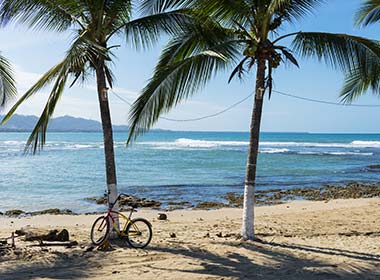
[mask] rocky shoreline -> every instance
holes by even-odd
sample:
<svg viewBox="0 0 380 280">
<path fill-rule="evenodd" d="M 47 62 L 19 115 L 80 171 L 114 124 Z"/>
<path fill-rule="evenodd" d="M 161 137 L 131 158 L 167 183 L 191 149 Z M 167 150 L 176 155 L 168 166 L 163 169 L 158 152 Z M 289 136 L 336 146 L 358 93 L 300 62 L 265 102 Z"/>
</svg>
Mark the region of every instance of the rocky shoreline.
<svg viewBox="0 0 380 280">
<path fill-rule="evenodd" d="M 343 186 L 336 186 L 328 185 L 317 188 L 297 188 L 286 190 L 277 189 L 263 190 L 256 190 L 255 196 L 256 204 L 260 206 L 269 205 L 280 204 L 294 200 L 323 201 L 328 201 L 334 199 L 352 199 L 380 197 L 380 183 L 370 183 L 351 182 Z M 130 203 L 138 203 L 140 208 L 145 208 L 169 211 L 183 209 L 215 209 L 228 207 L 235 208 L 243 207 L 243 194 L 230 192 L 227 193 L 217 201 L 212 200 L 200 202 L 195 205 L 186 201 L 173 201 L 165 203 L 129 195 L 121 199 L 119 203 L 121 210 L 127 210 Z M 4 213 L 0 212 L 0 216 L 9 216 L 13 217 L 24 216 L 31 216 L 48 214 L 55 215 L 76 215 L 78 214 L 68 209 L 62 209 L 53 208 L 40 211 L 28 212 L 17 209 L 9 210 Z M 84 199 L 100 205 L 106 205 L 107 201 L 106 197 L 92 197 Z M 101 212 L 93 212 L 88 214 L 103 213 Z"/>
</svg>

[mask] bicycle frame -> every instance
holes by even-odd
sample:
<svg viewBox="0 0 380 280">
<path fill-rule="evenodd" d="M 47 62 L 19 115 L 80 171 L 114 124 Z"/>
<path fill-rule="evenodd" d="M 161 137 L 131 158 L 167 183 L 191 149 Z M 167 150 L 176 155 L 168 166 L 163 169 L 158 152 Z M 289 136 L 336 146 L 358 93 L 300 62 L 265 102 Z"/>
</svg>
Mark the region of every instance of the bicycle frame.
<svg viewBox="0 0 380 280">
<path fill-rule="evenodd" d="M 125 232 L 126 228 L 131 221 L 132 212 L 127 216 L 124 214 L 118 211 L 110 210 L 109 209 L 106 217 L 112 222 L 113 229 L 119 236 L 123 236 L 126 234 L 122 234 Z M 119 230 L 118 226 L 117 228 L 117 224 L 113 215 L 111 214 L 115 214 L 122 218 L 122 219 L 126 221 L 122 229 L 123 230 Z"/>
</svg>

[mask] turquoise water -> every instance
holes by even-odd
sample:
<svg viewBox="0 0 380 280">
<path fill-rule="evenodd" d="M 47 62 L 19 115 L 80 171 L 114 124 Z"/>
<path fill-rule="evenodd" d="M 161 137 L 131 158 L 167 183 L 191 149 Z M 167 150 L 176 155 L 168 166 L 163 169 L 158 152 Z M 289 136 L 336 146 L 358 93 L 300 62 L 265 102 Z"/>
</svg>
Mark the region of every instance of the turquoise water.
<svg viewBox="0 0 380 280">
<path fill-rule="evenodd" d="M 243 186 L 248 140 L 248 133 L 196 132 L 153 132 L 143 137 L 130 148 L 125 148 L 126 133 L 115 133 L 115 140 L 118 183 L 120 191 L 160 201 L 188 201 L 192 203 L 207 200 L 218 200 L 226 192 L 242 192 Z M 23 147 L 28 133 L 0 133 L 0 211 L 16 208 L 31 211 L 55 207 L 81 212 L 100 210 L 98 206 L 83 200 L 87 197 L 101 196 L 105 191 L 104 159 L 101 133 L 49 133 L 45 150 L 37 156 L 22 156 Z M 258 171 L 258 188 L 264 189 L 275 188 L 289 188 L 307 186 L 318 187 L 325 184 L 339 184 L 350 181 L 380 182 L 380 173 L 369 170 L 366 166 L 380 163 L 380 134 L 318 134 L 296 133 L 263 133 L 261 138 Z"/>
</svg>

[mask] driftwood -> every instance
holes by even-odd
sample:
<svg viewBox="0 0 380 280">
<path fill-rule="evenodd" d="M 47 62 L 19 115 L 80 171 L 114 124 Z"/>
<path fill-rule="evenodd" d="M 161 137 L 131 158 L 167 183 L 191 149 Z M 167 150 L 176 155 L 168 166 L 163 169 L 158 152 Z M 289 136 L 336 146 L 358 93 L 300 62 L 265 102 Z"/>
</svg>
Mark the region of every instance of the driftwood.
<svg viewBox="0 0 380 280">
<path fill-rule="evenodd" d="M 70 247 L 78 245 L 78 242 L 76 241 L 40 241 L 39 244 L 30 245 L 33 246 L 38 246 L 42 247 L 47 246 L 45 247 L 59 246 L 63 246 Z"/>
<path fill-rule="evenodd" d="M 20 236 L 24 236 L 24 240 L 27 241 L 57 241 L 64 242 L 69 241 L 69 233 L 66 229 L 60 230 L 62 231 L 54 230 L 48 230 L 33 228 L 23 228 L 14 232 Z"/>
</svg>

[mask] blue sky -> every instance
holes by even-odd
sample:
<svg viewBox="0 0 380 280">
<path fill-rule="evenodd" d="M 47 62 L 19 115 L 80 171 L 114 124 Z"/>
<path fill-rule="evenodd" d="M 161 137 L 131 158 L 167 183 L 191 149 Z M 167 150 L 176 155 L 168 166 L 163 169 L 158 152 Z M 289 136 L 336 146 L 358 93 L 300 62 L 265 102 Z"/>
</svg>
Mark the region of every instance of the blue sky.
<svg viewBox="0 0 380 280">
<path fill-rule="evenodd" d="M 265 102 L 262 131 L 301 132 L 380 132 L 380 108 L 364 108 L 342 107 L 310 103 L 282 96 L 274 93 L 271 100 Z M 20 26 L 10 26 L 0 30 L 0 48 L 3 55 L 10 59 L 15 66 L 20 94 L 22 93 L 37 80 L 39 76 L 61 60 L 71 40 L 71 33 L 60 34 L 38 31 L 32 31 Z M 281 91 L 305 97 L 330 101 L 339 101 L 338 95 L 344 78 L 343 74 L 323 64 L 311 59 L 299 59 L 300 68 L 284 67 L 275 71 L 275 89 Z M 228 74 L 220 74 L 206 88 L 168 114 L 169 118 L 193 118 L 214 113 L 222 110 L 253 92 L 254 86 L 254 78 L 245 79 L 244 82 L 235 81 L 228 85 Z M 333 0 L 319 8 L 317 13 L 282 31 L 286 33 L 296 31 L 321 31 L 353 34 L 380 40 L 380 24 L 363 29 L 354 27 L 354 14 L 362 1 L 358 0 Z M 117 57 L 115 61 L 114 70 L 117 80 L 114 90 L 121 96 L 132 102 L 151 74 L 164 42 L 150 51 L 137 52 L 120 38 L 119 42 L 124 45 L 115 52 Z M 218 117 L 196 122 L 179 123 L 160 120 L 155 127 L 175 130 L 248 131 L 253 99 L 249 100 L 232 110 Z M 56 111 L 55 116 L 69 115 L 99 120 L 99 113 L 94 80 L 82 87 L 74 87 L 66 91 Z M 126 124 L 129 107 L 110 93 L 110 100 L 113 120 L 115 124 Z M 44 90 L 21 107 L 17 113 L 39 115 L 48 92 Z M 380 104 L 379 98 L 369 94 L 357 100 L 356 104 Z"/>
</svg>

